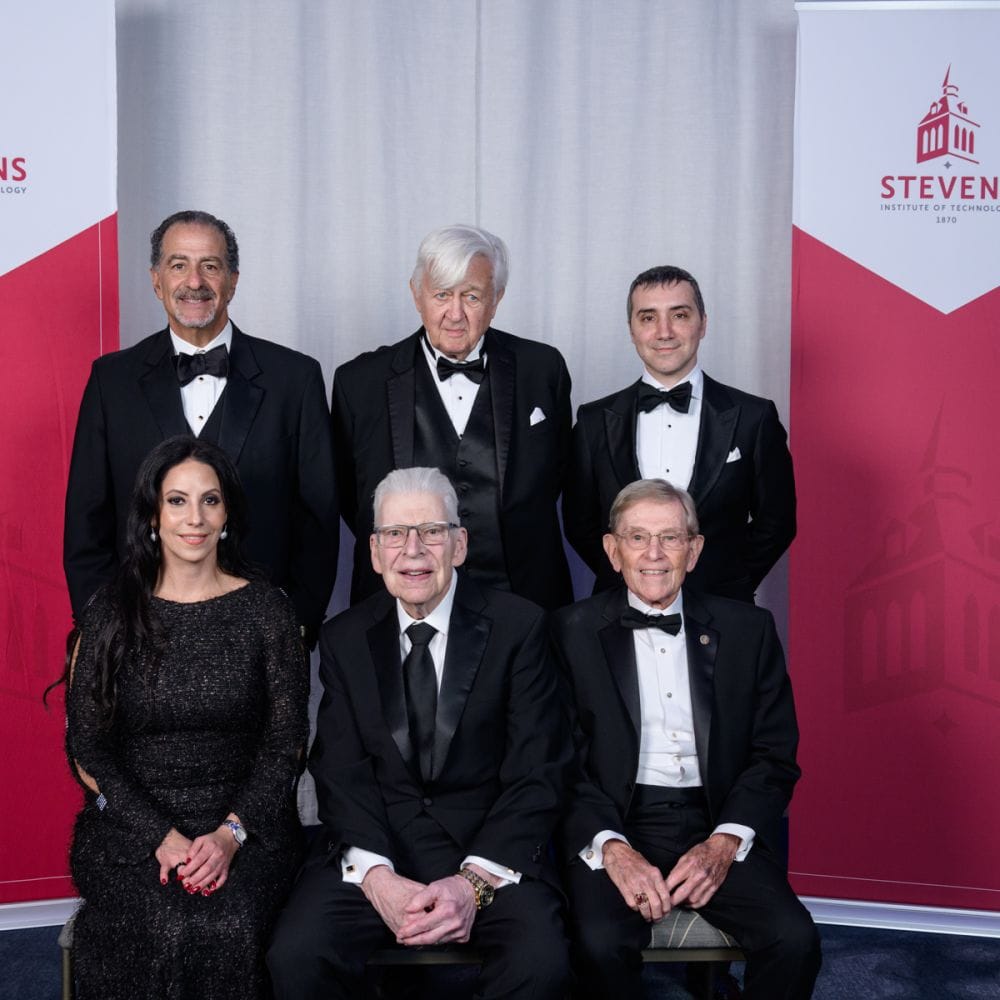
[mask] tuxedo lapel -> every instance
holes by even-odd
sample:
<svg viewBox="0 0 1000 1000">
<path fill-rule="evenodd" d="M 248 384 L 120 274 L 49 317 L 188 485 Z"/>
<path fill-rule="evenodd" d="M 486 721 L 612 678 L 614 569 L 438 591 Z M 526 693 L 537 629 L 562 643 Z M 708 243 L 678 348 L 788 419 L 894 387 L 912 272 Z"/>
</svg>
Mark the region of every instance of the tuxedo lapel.
<svg viewBox="0 0 1000 1000">
<path fill-rule="evenodd" d="M 698 442 L 693 472 L 689 490 L 696 503 L 701 501 L 712 489 L 723 470 L 732 447 L 740 411 L 739 406 L 734 405 L 722 386 L 706 375 L 703 384 L 703 395 Z"/>
<path fill-rule="evenodd" d="M 707 772 L 709 757 L 709 746 L 714 700 L 714 672 L 719 636 L 717 631 L 709 626 L 711 615 L 701 602 L 689 592 L 684 591 L 684 619 L 689 678 L 696 747 L 703 784 L 707 787 Z"/>
<path fill-rule="evenodd" d="M 375 671 L 382 705 L 382 714 L 402 758 L 412 773 L 419 781 L 419 761 L 411 743 L 402 673 L 399 640 L 399 627 L 395 601 L 387 595 L 385 601 L 376 613 L 376 621 L 367 631 L 368 645 Z"/>
<path fill-rule="evenodd" d="M 604 410 L 604 425 L 612 464 L 619 489 L 640 478 L 636 449 L 636 430 L 638 387 L 641 380 L 618 395 L 610 406 Z"/>
<path fill-rule="evenodd" d="M 638 746 L 641 732 L 641 709 L 634 641 L 632 632 L 620 624 L 620 618 L 628 604 L 625 588 L 619 588 L 610 595 L 603 612 L 604 624 L 598 632 L 609 670 L 628 714 Z"/>
<path fill-rule="evenodd" d="M 481 614 L 485 602 L 474 584 L 459 577 L 458 584 L 450 621 L 444 668 L 438 699 L 434 748 L 431 781 L 439 776 L 446 760 L 450 746 L 486 650 L 493 623 Z"/>
<path fill-rule="evenodd" d="M 230 353 L 230 370 L 225 389 L 220 401 L 223 408 L 218 443 L 234 462 L 238 461 L 257 413 L 264 397 L 264 390 L 253 383 L 261 370 L 249 342 L 234 324 Z"/>
<path fill-rule="evenodd" d="M 516 374 L 516 360 L 513 353 L 502 345 L 492 330 L 488 330 L 486 336 L 487 369 L 489 374 L 500 493 L 502 497 L 513 429 Z"/>
<path fill-rule="evenodd" d="M 413 466 L 415 414 L 415 366 L 421 359 L 420 337 L 424 335 L 422 329 L 401 344 L 392 361 L 392 373 L 386 383 L 387 400 L 393 455 L 393 468 L 407 468 Z M 377 391 L 377 387 L 372 387 L 372 392 Z"/>
<path fill-rule="evenodd" d="M 139 384 L 163 438 L 192 433 L 184 415 L 179 385 L 173 361 L 174 354 L 168 331 L 164 330 L 156 337 L 145 358 L 145 370 L 140 374 Z"/>
</svg>

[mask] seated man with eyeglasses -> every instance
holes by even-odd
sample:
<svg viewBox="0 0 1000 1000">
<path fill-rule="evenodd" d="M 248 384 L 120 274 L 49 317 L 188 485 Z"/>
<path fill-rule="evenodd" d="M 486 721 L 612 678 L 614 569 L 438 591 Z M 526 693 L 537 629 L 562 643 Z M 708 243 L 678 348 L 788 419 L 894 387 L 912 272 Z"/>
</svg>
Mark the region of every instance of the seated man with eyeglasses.
<svg viewBox="0 0 1000 1000">
<path fill-rule="evenodd" d="M 410 468 L 390 472 L 375 489 L 370 561 L 386 587 L 327 623 L 321 632 L 321 676 L 324 690 L 310 762 L 323 826 L 276 931 L 267 959 L 278 1000 L 361 996 L 365 962 L 372 951 L 393 941 L 408 947 L 470 941 L 482 957 L 478 996 L 562 998 L 569 978 L 568 947 L 562 921 L 562 897 L 547 847 L 559 815 L 572 758 L 567 725 L 557 697 L 557 673 L 549 655 L 547 621 L 542 609 L 513 594 L 485 589 L 456 571 L 466 558 L 467 538 L 451 482 L 435 468 Z"/>
<path fill-rule="evenodd" d="M 606 555 L 625 583 L 553 614 L 553 642 L 565 676 L 580 771 L 572 788 L 561 832 L 580 997 L 641 999 L 641 950 L 649 943 L 650 925 L 676 906 L 698 908 L 711 923 L 735 937 L 747 954 L 745 1000 L 807 1000 L 820 966 L 820 940 L 809 914 L 794 895 L 775 850 L 777 828 L 800 772 L 795 760 L 798 734 L 791 688 L 773 619 L 768 611 L 734 599 L 699 594 L 683 586 L 704 545 L 691 495 L 660 479 L 634 481 L 615 497 L 603 542 Z"/>
</svg>

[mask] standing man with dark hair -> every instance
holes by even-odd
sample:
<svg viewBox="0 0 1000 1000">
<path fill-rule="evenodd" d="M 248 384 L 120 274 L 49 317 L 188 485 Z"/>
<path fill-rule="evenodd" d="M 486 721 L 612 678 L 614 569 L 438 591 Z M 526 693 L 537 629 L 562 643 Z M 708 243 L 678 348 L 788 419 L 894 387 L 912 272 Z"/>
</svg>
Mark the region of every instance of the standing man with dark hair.
<svg viewBox="0 0 1000 1000">
<path fill-rule="evenodd" d="M 423 327 L 396 344 L 363 354 L 336 369 L 332 410 L 341 512 L 356 538 L 351 597 L 354 602 L 382 588 L 362 541 L 371 533 L 371 501 L 376 484 L 392 469 L 420 465 L 440 468 L 456 486 L 461 516 L 471 538 L 465 572 L 481 584 L 519 594 L 549 609 L 573 600 L 556 508 L 568 462 L 571 424 L 570 379 L 564 360 L 554 347 L 501 332 L 490 325 L 507 284 L 508 254 L 504 242 L 485 230 L 458 224 L 432 232 L 421 243 L 410 287 Z"/>
<path fill-rule="evenodd" d="M 627 388 L 580 407 L 573 435 L 572 460 L 562 508 L 567 538 L 596 575 L 595 591 L 612 586 L 620 579 L 606 559 L 602 543 L 612 502 L 622 487 L 640 478 L 662 478 L 688 491 L 694 499 L 706 541 L 705 552 L 690 576 L 690 585 L 708 592 L 752 602 L 757 587 L 796 536 L 796 503 L 792 463 L 785 432 L 772 401 L 723 385 L 703 373 L 698 361 L 698 349 L 707 329 L 707 316 L 698 282 L 685 270 L 664 265 L 638 274 L 628 292 L 627 313 L 631 338 L 644 368 L 639 380 Z"/>
<path fill-rule="evenodd" d="M 328 1000 L 360 997 L 366 960 L 373 950 L 395 941 L 408 947 L 470 941 L 483 956 L 476 996 L 562 1000 L 569 974 L 561 891 L 548 853 L 572 756 L 548 645 L 547 616 L 536 606 L 516 596 L 483 588 L 455 571 L 466 561 L 468 539 L 453 486 L 436 468 L 409 468 L 392 471 L 374 491 L 375 525 L 366 551 L 385 588 L 324 624 L 320 647 L 323 690 L 309 767 L 316 783 L 322 829 L 279 923 L 267 958 L 277 996 L 283 1000 Z"/>
<path fill-rule="evenodd" d="M 796 760 L 798 733 L 792 691 L 771 613 L 746 603 L 690 591 L 684 582 L 707 548 L 690 495 L 662 480 L 639 480 L 623 489 L 613 503 L 603 550 L 624 583 L 555 613 L 552 640 L 565 675 L 580 771 L 562 820 L 562 843 L 581 997 L 642 1000 L 641 951 L 650 941 L 650 925 L 678 906 L 696 908 L 714 925 L 734 937 L 747 954 L 745 1000 L 809 1000 L 820 965 L 820 941 L 811 917 L 792 891 L 777 851 L 779 824 L 800 773 Z"/>
<path fill-rule="evenodd" d="M 339 539 L 329 420 L 321 369 L 315 360 L 283 346 L 243 334 L 231 321 L 227 312 L 239 278 L 238 246 L 232 230 L 221 220 L 203 211 L 181 211 L 165 219 L 151 235 L 151 277 L 153 289 L 167 313 L 168 327 L 129 348 L 96 359 L 81 402 L 67 489 L 64 543 L 64 565 L 75 617 L 100 586 L 113 578 L 123 548 L 124 518 L 135 475 L 146 453 L 160 441 L 178 434 L 192 434 L 219 445 L 236 464 L 248 501 L 249 527 L 246 543 L 248 555 L 288 592 L 296 608 L 304 637 L 312 643 L 324 616 L 334 582 Z"/>
</svg>

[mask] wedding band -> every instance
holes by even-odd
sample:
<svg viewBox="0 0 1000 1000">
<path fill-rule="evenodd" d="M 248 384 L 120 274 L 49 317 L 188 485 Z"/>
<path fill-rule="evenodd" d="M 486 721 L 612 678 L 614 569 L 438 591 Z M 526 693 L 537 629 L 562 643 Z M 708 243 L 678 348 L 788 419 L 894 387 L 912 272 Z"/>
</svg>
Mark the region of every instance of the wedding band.
<svg viewBox="0 0 1000 1000">
<path fill-rule="evenodd" d="M 635 899 L 637 906 L 641 906 L 648 903 L 648 898 L 645 892 L 640 892 L 635 895 Z"/>
</svg>

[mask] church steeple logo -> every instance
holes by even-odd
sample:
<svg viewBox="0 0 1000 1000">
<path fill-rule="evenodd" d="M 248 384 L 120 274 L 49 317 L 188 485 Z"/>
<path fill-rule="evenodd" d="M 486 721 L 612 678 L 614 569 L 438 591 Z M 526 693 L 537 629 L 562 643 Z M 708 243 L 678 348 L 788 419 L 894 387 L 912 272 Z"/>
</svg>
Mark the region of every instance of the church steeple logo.
<svg viewBox="0 0 1000 1000">
<path fill-rule="evenodd" d="M 978 123 L 971 120 L 967 104 L 958 97 L 959 87 L 950 82 L 950 64 L 942 83 L 941 95 L 931 103 L 929 110 L 917 125 L 917 162 L 919 163 L 945 156 L 964 160 L 974 164 L 980 162 L 975 158 Z"/>
</svg>

